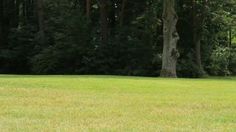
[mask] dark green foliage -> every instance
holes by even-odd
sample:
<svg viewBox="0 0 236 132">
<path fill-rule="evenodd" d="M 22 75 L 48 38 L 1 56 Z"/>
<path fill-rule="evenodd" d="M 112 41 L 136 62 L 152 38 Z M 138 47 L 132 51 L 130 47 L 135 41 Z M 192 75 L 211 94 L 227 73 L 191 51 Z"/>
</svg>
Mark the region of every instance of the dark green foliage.
<svg viewBox="0 0 236 132">
<path fill-rule="evenodd" d="M 89 29 L 87 21 L 85 17 L 79 13 L 81 11 L 77 10 L 76 10 L 71 12 L 72 13 L 67 15 L 69 16 L 60 16 L 65 18 L 64 19 L 63 21 L 57 21 L 56 17 L 53 22 L 52 20 L 50 23 L 56 23 L 59 25 L 64 25 L 64 27 L 60 27 L 60 30 L 52 31 L 54 35 L 50 44 L 47 48 L 42 49 L 42 51 L 37 54 L 33 57 L 31 62 L 32 66 L 32 69 L 33 73 L 46 74 L 74 74 L 79 73 L 80 70 L 83 66 L 83 59 L 88 53 L 91 47 L 89 41 L 90 43 Z"/>
<path fill-rule="evenodd" d="M 198 68 L 195 63 L 194 61 L 194 57 L 192 56 L 194 56 L 193 52 L 189 52 L 188 54 L 182 57 L 180 57 L 177 67 L 177 72 L 179 73 L 178 76 L 181 77 L 192 77 L 194 78 L 199 77 L 199 73 L 197 72 L 199 72 Z"/>
<path fill-rule="evenodd" d="M 125 4 L 122 0 L 108 0 L 106 11 L 107 25 L 102 25 L 101 18 L 100 4 L 101 0 L 96 1 L 92 0 L 90 11 L 88 16 L 86 5 L 86 0 L 48 0 L 43 3 L 44 18 L 43 22 L 45 38 L 42 44 L 40 31 L 39 20 L 35 1 L 26 1 L 16 0 L 14 1 L 2 0 L 0 7 L 0 73 L 42 74 L 107 74 L 126 75 L 159 76 L 161 68 L 163 42 L 162 15 L 162 0 L 127 0 Z M 236 5 L 234 0 L 225 1 L 221 0 L 212 0 L 206 7 L 202 0 L 196 0 L 196 12 L 197 18 L 204 14 L 204 19 L 197 28 L 197 32 L 201 33 L 201 59 L 204 70 L 211 75 L 225 75 L 236 74 L 236 55 L 234 45 L 236 39 L 235 18 L 235 11 Z M 179 18 L 177 27 L 180 37 L 178 44 L 178 51 L 181 55 L 178 59 L 177 70 L 179 77 L 201 77 L 201 70 L 196 64 L 193 36 L 194 32 L 193 27 L 193 4 L 191 0 L 181 0 L 176 2 L 176 7 Z M 107 41 L 102 39 L 102 27 L 106 27 L 108 27 L 105 33 L 108 37 Z"/>
<path fill-rule="evenodd" d="M 236 75 L 236 48 L 235 48 L 231 50 L 229 62 L 229 69 L 231 73 L 231 74 Z"/>
<path fill-rule="evenodd" d="M 30 61 L 29 63 L 30 58 L 34 53 L 34 41 L 35 35 L 34 37 L 35 28 L 29 25 L 25 26 L 24 26 L 19 29 L 12 29 L 11 34 L 10 32 L 9 38 L 8 45 L 2 49 L 0 51 L 0 60 L 1 70 L 0 68 L 1 73 L 22 73 L 27 74 L 25 73 L 30 73 Z"/>
<path fill-rule="evenodd" d="M 217 47 L 212 53 L 210 59 L 211 57 L 211 65 L 209 66 L 210 72 L 214 75 L 228 75 L 230 74 L 229 67 L 230 53 L 230 49 L 228 48 L 221 47 Z"/>
</svg>

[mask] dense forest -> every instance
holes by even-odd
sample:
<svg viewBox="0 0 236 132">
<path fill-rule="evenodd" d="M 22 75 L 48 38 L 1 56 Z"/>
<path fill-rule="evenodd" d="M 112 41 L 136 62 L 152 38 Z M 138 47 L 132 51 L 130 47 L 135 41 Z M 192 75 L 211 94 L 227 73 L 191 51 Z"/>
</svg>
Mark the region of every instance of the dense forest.
<svg viewBox="0 0 236 132">
<path fill-rule="evenodd" d="M 236 74 L 236 0 L 0 0 L 0 73 L 7 74 L 87 74 L 120 75 L 147 76 L 180 77 L 202 77 L 210 75 L 231 75 Z"/>
</svg>

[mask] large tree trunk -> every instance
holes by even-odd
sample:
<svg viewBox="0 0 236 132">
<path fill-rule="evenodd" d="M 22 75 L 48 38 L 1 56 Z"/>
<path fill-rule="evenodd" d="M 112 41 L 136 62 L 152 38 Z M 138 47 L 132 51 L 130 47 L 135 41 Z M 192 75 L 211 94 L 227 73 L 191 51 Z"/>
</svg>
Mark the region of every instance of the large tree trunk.
<svg viewBox="0 0 236 132">
<path fill-rule="evenodd" d="M 179 56 L 179 54 L 177 48 L 177 43 L 179 39 L 179 36 L 176 27 L 178 19 L 177 12 L 176 14 L 175 7 L 175 0 L 164 0 L 163 15 L 163 32 L 164 42 L 163 49 L 162 62 L 162 66 L 161 77 L 177 77 L 176 71 L 176 67 L 177 59 Z"/>
<path fill-rule="evenodd" d="M 36 2 L 37 5 L 38 21 L 39 33 L 38 31 L 39 35 L 39 38 L 40 44 L 44 45 L 45 43 L 45 34 L 44 19 L 44 15 L 43 4 L 43 0 L 37 0 L 37 4 Z"/>
<path fill-rule="evenodd" d="M 205 14 L 205 8 L 207 7 L 205 7 L 201 13 L 202 14 L 197 15 L 196 2 L 196 0 L 192 0 L 192 14 L 193 24 L 192 22 L 193 28 L 193 43 L 195 47 L 195 61 L 198 68 L 199 76 L 205 76 L 206 72 L 205 72 L 203 67 L 202 65 L 201 48 L 201 44 L 203 28 L 204 24 Z M 203 4 L 205 5 L 203 6 L 208 6 L 205 4 L 207 4 L 207 0 L 204 0 Z"/>
<path fill-rule="evenodd" d="M 100 0 L 100 14 L 101 30 L 101 39 L 104 45 L 105 44 L 106 44 L 108 40 L 109 29 L 108 28 L 108 0 Z"/>
</svg>

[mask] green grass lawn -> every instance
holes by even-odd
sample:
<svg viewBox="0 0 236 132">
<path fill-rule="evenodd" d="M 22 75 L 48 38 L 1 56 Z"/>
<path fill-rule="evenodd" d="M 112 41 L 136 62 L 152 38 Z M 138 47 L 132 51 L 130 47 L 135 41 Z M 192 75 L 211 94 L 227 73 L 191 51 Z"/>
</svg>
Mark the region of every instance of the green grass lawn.
<svg viewBox="0 0 236 132">
<path fill-rule="evenodd" d="M 236 132 L 236 77 L 222 78 L 200 79 L 172 79 L 110 76 L 20 76 L 0 75 L 0 132 L 10 132 L 14 131 L 21 132 L 30 132 L 35 131 L 52 132 L 56 131 L 60 132 L 87 131 L 106 131 L 104 132 L 116 131 L 120 132 L 127 131 L 139 132 L 150 131 L 150 132 L 157 131 L 167 132 L 178 131 L 186 131 L 207 132 L 211 131 L 218 132 Z"/>
</svg>

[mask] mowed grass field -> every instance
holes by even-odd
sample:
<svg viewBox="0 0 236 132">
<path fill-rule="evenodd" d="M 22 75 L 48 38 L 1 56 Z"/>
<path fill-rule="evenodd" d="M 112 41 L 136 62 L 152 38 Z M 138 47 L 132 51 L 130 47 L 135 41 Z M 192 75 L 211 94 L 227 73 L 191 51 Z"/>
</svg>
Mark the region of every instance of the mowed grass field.
<svg viewBox="0 0 236 132">
<path fill-rule="evenodd" d="M 236 77 L 201 79 L 173 79 L 153 78 L 131 77 L 109 76 L 26 76 L 0 75 L 0 132 L 55 132 L 79 132 L 84 131 L 113 132 L 137 132 L 155 131 L 168 132 L 178 131 L 209 132 L 236 132 Z"/>
</svg>

